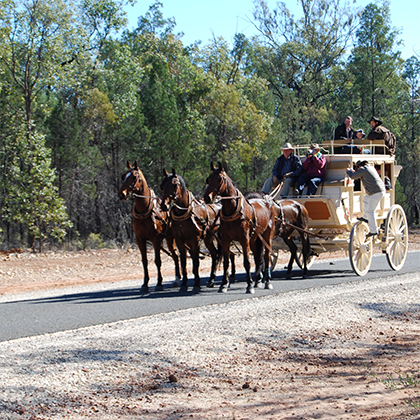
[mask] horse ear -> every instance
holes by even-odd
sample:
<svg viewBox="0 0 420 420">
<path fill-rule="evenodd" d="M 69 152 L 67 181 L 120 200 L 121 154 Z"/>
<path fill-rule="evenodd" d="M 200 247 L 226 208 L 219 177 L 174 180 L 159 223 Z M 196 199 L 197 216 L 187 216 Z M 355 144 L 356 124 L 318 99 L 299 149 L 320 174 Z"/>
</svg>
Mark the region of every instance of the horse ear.
<svg viewBox="0 0 420 420">
<path fill-rule="evenodd" d="M 174 168 L 172 168 L 172 175 L 175 176 L 176 176 L 176 172 Z"/>
<path fill-rule="evenodd" d="M 163 169 L 163 176 L 166 177 L 168 176 L 168 173 L 164 167 Z"/>
<path fill-rule="evenodd" d="M 139 170 L 139 165 L 138 167 L 137 159 L 134 163 L 134 165 L 133 165 L 136 170 Z"/>
<path fill-rule="evenodd" d="M 218 169 L 221 170 L 223 169 L 222 166 L 221 162 L 219 160 L 218 165 Z"/>
<path fill-rule="evenodd" d="M 129 169 L 133 168 L 132 167 L 129 161 L 127 159 L 127 168 Z"/>
<path fill-rule="evenodd" d="M 222 168 L 226 173 L 227 171 L 227 165 L 226 161 L 223 161 Z"/>
<path fill-rule="evenodd" d="M 216 168 L 212 160 L 211 163 L 210 167 L 211 171 L 214 171 Z"/>
</svg>

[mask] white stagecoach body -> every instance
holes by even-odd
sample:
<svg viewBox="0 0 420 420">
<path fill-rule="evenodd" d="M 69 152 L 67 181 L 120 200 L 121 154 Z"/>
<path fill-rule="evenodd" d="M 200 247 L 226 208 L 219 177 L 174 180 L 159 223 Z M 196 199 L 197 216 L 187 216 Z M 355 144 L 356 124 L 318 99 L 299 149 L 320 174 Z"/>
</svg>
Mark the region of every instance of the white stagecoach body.
<svg viewBox="0 0 420 420">
<path fill-rule="evenodd" d="M 306 187 L 301 197 L 293 197 L 292 188 L 288 197 L 297 200 L 307 208 L 309 215 L 309 225 L 311 248 L 313 253 L 311 261 L 316 254 L 341 250 L 348 251 L 353 270 L 359 275 L 367 274 L 371 263 L 373 247 L 380 247 L 385 254 L 392 269 L 397 270 L 403 266 L 407 252 L 408 240 L 408 229 L 405 215 L 403 210 L 400 206 L 395 204 L 395 184 L 401 168 L 395 161 L 395 157 L 387 154 L 383 140 L 376 140 L 372 141 L 363 139 L 354 141 L 340 140 L 323 142 L 321 151 L 326 157 L 326 175 L 324 181 L 319 185 L 316 195 L 306 196 Z M 387 190 L 375 213 L 377 223 L 380 234 L 374 239 L 370 238 L 366 240 L 368 225 L 356 219 L 363 214 L 363 198 L 366 193 L 363 184 L 346 176 L 346 170 L 354 167 L 358 160 L 365 161 L 379 169 L 382 180 L 388 177 L 391 183 L 391 188 Z M 273 245 L 274 253 L 274 265 L 277 258 L 276 249 L 287 249 L 280 237 L 276 238 Z M 300 145 L 295 147 L 295 152 L 304 161 L 309 145 Z M 271 194 L 275 200 L 280 200 L 275 191 Z M 299 235 L 295 232 L 293 239 L 299 242 Z M 340 153 L 343 147 L 351 153 Z"/>
</svg>

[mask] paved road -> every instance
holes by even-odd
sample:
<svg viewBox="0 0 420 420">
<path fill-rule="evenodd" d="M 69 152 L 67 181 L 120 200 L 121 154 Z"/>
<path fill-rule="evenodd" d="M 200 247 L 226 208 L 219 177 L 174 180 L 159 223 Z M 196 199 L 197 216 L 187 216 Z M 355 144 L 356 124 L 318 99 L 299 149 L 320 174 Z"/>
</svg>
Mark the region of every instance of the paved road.
<svg viewBox="0 0 420 420">
<path fill-rule="evenodd" d="M 274 290 L 257 289 L 255 295 L 245 295 L 246 284 L 244 273 L 238 273 L 236 283 L 232 285 L 227 294 L 217 293 L 217 287 L 220 277 L 216 279 L 216 288 L 212 289 L 203 288 L 199 294 L 193 294 L 192 291 L 182 294 L 176 289 L 166 288 L 162 291 L 143 295 L 139 294 L 139 281 L 61 289 L 20 295 L 12 300 L 6 296 L 0 302 L 0 341 L 32 336 L 101 324 L 167 312 L 214 304 L 219 304 L 235 300 L 246 299 L 303 289 L 313 288 L 331 284 L 335 284 L 416 272 L 420 271 L 420 252 L 409 252 L 403 270 L 395 273 L 388 265 L 385 255 L 374 256 L 369 273 L 363 278 L 356 276 L 352 270 L 348 259 L 314 263 L 309 271 L 310 279 L 303 280 L 301 270 L 296 270 L 291 280 L 285 280 L 285 271 L 279 265 L 273 275 Z M 202 284 L 206 284 L 208 278 L 202 278 Z"/>
</svg>

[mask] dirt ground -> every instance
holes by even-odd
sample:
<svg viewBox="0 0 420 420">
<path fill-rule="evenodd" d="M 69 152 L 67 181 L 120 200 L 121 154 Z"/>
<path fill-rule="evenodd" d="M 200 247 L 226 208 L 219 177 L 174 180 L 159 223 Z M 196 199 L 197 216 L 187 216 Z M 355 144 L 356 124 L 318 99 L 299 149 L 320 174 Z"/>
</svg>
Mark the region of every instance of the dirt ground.
<svg viewBox="0 0 420 420">
<path fill-rule="evenodd" d="M 281 379 L 279 383 L 283 398 L 281 405 L 292 406 L 296 400 L 304 397 L 306 403 L 290 416 L 285 418 L 279 411 L 269 411 L 270 403 L 267 399 L 261 406 L 261 414 L 255 414 L 257 418 L 295 419 L 336 418 L 358 418 L 382 420 L 401 419 L 420 419 L 420 355 L 418 349 L 420 338 L 420 312 L 395 316 L 384 314 L 380 324 L 362 325 L 353 325 L 341 331 L 335 330 L 314 333 L 312 337 L 290 337 L 289 342 L 284 344 L 285 358 L 277 365 L 276 375 Z M 143 277 L 140 255 L 136 248 L 112 250 L 108 249 L 76 252 L 48 252 L 41 254 L 20 251 L 4 252 L 0 255 L 0 295 L 99 283 L 138 279 L 140 285 Z M 341 344 L 347 347 L 346 340 L 363 341 L 364 351 L 351 358 L 345 359 L 326 353 L 321 344 L 323 340 L 330 340 L 332 336 L 337 338 L 338 354 Z M 250 359 L 261 358 L 260 384 L 269 379 L 266 375 L 273 375 L 273 371 L 263 368 L 269 357 L 269 353 L 256 355 L 235 353 L 228 356 L 231 363 L 245 367 Z M 255 399 L 266 395 L 260 385 L 245 383 L 236 390 L 238 398 L 244 397 Z M 163 256 L 164 283 L 173 281 L 173 268 L 169 257 Z M 410 231 L 409 250 L 420 250 L 420 230 Z M 331 395 L 335 395 L 335 404 L 340 416 L 329 416 L 320 408 L 331 401 Z M 216 390 L 230 385 L 228 380 L 222 376 L 218 379 L 214 377 L 208 379 Z M 150 252 L 151 287 L 155 284 L 155 269 Z M 121 410 L 119 417 L 128 419 L 134 412 Z M 289 256 L 282 253 L 277 264 L 285 264 Z M 203 271 L 209 267 L 209 257 L 201 261 Z M 319 258 L 340 257 L 337 252 L 332 255 L 324 254 Z M 305 357 L 305 351 L 311 351 L 311 364 Z M 252 418 L 233 415 L 232 419 Z M 349 394 L 356 403 L 349 405 Z M 305 343 L 317 343 L 309 349 Z M 195 414 L 188 417 L 202 418 Z"/>
</svg>

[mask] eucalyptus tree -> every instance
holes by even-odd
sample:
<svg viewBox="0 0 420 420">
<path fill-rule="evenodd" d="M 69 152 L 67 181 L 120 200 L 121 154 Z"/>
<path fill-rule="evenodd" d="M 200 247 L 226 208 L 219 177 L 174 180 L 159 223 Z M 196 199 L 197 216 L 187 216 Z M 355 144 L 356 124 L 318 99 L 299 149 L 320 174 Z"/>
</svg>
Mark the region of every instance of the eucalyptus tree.
<svg viewBox="0 0 420 420">
<path fill-rule="evenodd" d="M 270 10 L 264 0 L 256 0 L 254 14 L 255 24 L 261 35 L 261 43 L 255 47 L 252 64 L 258 71 L 260 75 L 269 81 L 272 92 L 276 99 L 276 117 L 281 120 L 281 127 L 290 141 L 308 141 L 330 135 L 329 121 L 335 114 L 329 109 L 332 98 L 340 91 L 343 78 L 343 61 L 356 26 L 356 14 L 347 2 L 336 0 L 300 0 L 301 17 L 295 18 L 284 2 L 278 2 L 274 9 Z"/>
<path fill-rule="evenodd" d="M 163 169 L 173 167 L 185 177 L 191 190 L 203 184 L 202 160 L 205 149 L 203 116 L 199 112 L 198 106 L 203 94 L 208 88 L 204 72 L 192 64 L 188 49 L 184 47 L 181 41 L 182 34 L 174 33 L 175 23 L 174 18 L 165 19 L 161 10 L 162 4 L 157 1 L 149 9 L 147 13 L 139 18 L 137 28 L 133 31 L 125 33 L 122 41 L 130 48 L 132 56 L 142 69 L 142 74 L 136 81 L 136 91 L 139 108 L 139 120 L 143 125 L 137 131 L 131 140 L 136 146 L 137 158 L 153 186 L 160 184 Z"/>
<path fill-rule="evenodd" d="M 246 73 L 245 68 L 245 63 L 248 52 L 248 41 L 243 34 L 236 34 L 232 50 L 223 38 L 215 38 L 207 45 L 193 55 L 194 63 L 205 71 L 210 90 L 202 99 L 202 113 L 205 117 L 206 129 L 206 143 L 209 150 L 209 160 L 223 160 L 227 163 L 232 174 L 240 186 L 247 189 L 257 187 L 254 167 L 256 160 L 261 153 L 261 148 L 271 132 L 272 119 L 269 114 L 270 108 L 267 104 L 269 95 L 267 82 L 256 74 Z"/>
<path fill-rule="evenodd" d="M 388 0 L 381 3 L 370 3 L 364 8 L 356 34 L 355 46 L 350 54 L 348 69 L 354 76 L 353 96 L 355 108 L 355 116 L 366 119 L 373 115 L 381 117 L 382 120 L 386 119 L 388 125 L 398 125 L 398 116 L 401 111 L 401 99 L 398 94 L 404 90 L 401 77 L 403 62 L 399 48 L 402 41 L 398 39 L 399 31 L 391 26 L 391 20 Z"/>
<path fill-rule="evenodd" d="M 48 220 L 52 220 L 57 211 L 62 215 L 54 221 L 68 227 L 64 215 L 64 209 L 56 191 L 52 184 L 54 179 L 51 171 L 44 166 L 50 162 L 43 135 L 39 134 L 43 120 L 50 110 L 48 97 L 61 81 L 63 74 L 61 62 L 67 50 L 66 39 L 71 22 L 71 12 L 67 3 L 62 1 L 52 2 L 31 0 L 22 2 L 12 1 L 4 2 L 1 16 L 2 40 L 2 53 L 0 57 L 0 63 L 3 82 L 1 86 L 2 103 L 7 105 L 7 110 L 3 110 L 2 124 L 8 128 L 10 133 L 3 145 L 5 164 L 1 169 L 8 175 L 2 177 L 4 191 L 7 191 L 8 199 L 2 209 L 4 221 L 28 227 L 31 237 L 43 238 L 45 231 L 54 234 L 49 229 Z M 45 190 L 49 190 L 49 200 L 36 201 L 45 194 Z M 5 114 L 14 125 L 12 129 L 3 115 Z M 16 198 L 11 207 L 10 197 Z M 23 240 L 24 234 L 23 229 L 19 229 Z"/>
<path fill-rule="evenodd" d="M 406 198 L 406 210 L 409 222 L 419 226 L 420 222 L 420 141 L 420 61 L 415 55 L 406 60 L 404 66 L 403 77 L 408 86 L 407 94 L 403 101 L 403 116 L 400 139 L 398 144 L 400 160 L 403 165 L 403 169 L 399 178 L 401 184 Z"/>
</svg>

